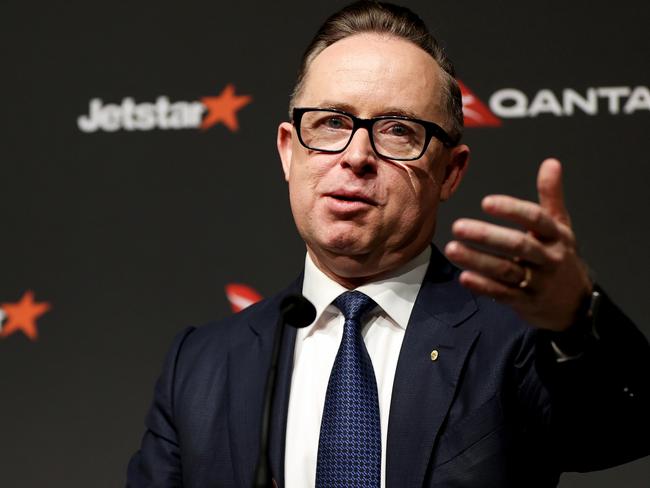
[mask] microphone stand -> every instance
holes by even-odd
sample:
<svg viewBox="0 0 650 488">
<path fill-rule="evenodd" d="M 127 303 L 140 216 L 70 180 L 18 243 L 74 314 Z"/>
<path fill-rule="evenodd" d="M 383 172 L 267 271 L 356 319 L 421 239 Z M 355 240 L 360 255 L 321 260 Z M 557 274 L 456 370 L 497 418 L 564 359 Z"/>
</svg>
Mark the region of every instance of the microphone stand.
<svg viewBox="0 0 650 488">
<path fill-rule="evenodd" d="M 269 429 L 273 403 L 275 395 L 275 386 L 277 378 L 277 365 L 286 323 L 295 328 L 302 328 L 312 323 L 316 315 L 316 311 L 313 305 L 302 295 L 289 295 L 282 300 L 280 307 L 280 312 L 274 336 L 270 367 L 268 371 L 264 397 L 259 459 L 256 468 L 253 484 L 253 488 L 273 488 L 268 452 L 269 434 Z"/>
</svg>

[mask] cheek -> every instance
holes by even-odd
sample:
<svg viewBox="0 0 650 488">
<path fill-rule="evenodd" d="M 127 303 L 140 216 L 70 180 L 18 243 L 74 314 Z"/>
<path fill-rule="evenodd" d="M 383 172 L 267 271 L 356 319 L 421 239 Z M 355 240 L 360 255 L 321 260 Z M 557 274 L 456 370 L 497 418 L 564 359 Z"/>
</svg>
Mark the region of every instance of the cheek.
<svg viewBox="0 0 650 488">
<path fill-rule="evenodd" d="M 428 222 L 435 219 L 435 215 L 440 188 L 435 176 L 430 172 L 418 167 L 409 166 L 405 169 L 399 169 L 399 178 L 395 179 L 388 188 L 388 198 L 390 219 L 398 222 L 398 226 L 405 229 L 414 230 L 413 227 L 424 225 Z"/>
<path fill-rule="evenodd" d="M 291 207 L 295 218 L 301 221 L 308 219 L 316 204 L 320 190 L 321 185 L 327 170 L 326 165 L 314 160 L 299 159 L 295 159 L 292 163 L 289 179 L 289 192 Z"/>
<path fill-rule="evenodd" d="M 387 167 L 383 178 L 379 178 L 379 181 L 384 183 L 381 190 L 387 193 L 390 201 L 402 207 L 401 210 L 405 212 L 411 212 L 423 203 L 429 200 L 433 193 L 432 191 L 436 184 L 431 173 L 413 165 L 399 164 L 393 163 Z"/>
<path fill-rule="evenodd" d="M 304 200 L 309 194 L 313 193 L 313 181 L 305 171 L 301 163 L 293 161 L 288 181 L 290 198 L 291 198 L 292 206 L 300 200 Z"/>
<path fill-rule="evenodd" d="M 323 179 L 333 164 L 325 158 L 316 156 L 300 155 L 304 157 L 295 158 L 292 163 L 290 175 L 290 183 L 294 180 L 294 186 L 303 185 L 311 190 L 315 190 Z"/>
</svg>

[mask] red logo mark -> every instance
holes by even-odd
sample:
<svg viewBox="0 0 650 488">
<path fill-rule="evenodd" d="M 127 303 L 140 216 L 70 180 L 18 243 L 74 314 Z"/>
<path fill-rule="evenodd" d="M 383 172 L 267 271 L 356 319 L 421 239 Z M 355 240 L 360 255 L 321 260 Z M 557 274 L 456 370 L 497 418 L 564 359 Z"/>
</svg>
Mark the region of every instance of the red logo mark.
<svg viewBox="0 0 650 488">
<path fill-rule="evenodd" d="M 243 284 L 227 284 L 225 288 L 226 295 L 231 306 L 232 311 L 236 313 L 259 301 L 263 298 L 255 289 Z"/>
<path fill-rule="evenodd" d="M 234 132 L 238 130 L 239 126 L 236 114 L 238 110 L 252 102 L 252 97 L 248 95 L 235 95 L 235 86 L 229 83 L 218 96 L 208 97 L 201 98 L 201 101 L 205 106 L 208 112 L 202 122 L 201 129 L 205 130 L 220 122 L 222 122 L 230 131 Z"/>
<path fill-rule="evenodd" d="M 501 120 L 495 116 L 485 104 L 478 99 L 474 93 L 470 90 L 459 80 L 457 80 L 461 91 L 464 120 L 465 127 L 496 127 L 501 126 Z"/>
<path fill-rule="evenodd" d="M 23 295 L 19 302 L 13 303 L 4 303 L 0 304 L 0 311 L 2 315 L 6 315 L 6 323 L 1 327 L 0 334 L 0 338 L 5 338 L 20 330 L 26 336 L 34 342 L 38 337 L 38 330 L 36 324 L 36 319 L 52 308 L 48 302 L 34 302 L 34 294 L 31 290 L 27 290 Z"/>
</svg>

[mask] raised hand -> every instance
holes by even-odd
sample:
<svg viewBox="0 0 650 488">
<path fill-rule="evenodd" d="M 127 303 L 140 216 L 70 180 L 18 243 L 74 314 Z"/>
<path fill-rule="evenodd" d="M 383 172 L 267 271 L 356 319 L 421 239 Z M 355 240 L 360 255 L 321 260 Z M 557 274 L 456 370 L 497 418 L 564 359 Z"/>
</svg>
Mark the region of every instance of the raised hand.
<svg viewBox="0 0 650 488">
<path fill-rule="evenodd" d="M 505 195 L 489 195 L 482 200 L 482 208 L 489 215 L 509 221 L 523 228 L 519 230 L 500 226 L 473 219 L 460 219 L 454 222 L 452 229 L 455 240 L 448 243 L 445 249 L 446 256 L 466 270 L 459 275 L 461 284 L 478 293 L 488 295 L 510 306 L 528 322 L 540 328 L 558 331 L 564 330 L 579 319 L 578 314 L 583 299 L 591 293 L 592 285 L 586 266 L 577 254 L 575 237 L 565 205 L 562 186 L 562 169 L 558 160 L 546 159 L 540 166 L 537 179 L 539 204 Z"/>
</svg>

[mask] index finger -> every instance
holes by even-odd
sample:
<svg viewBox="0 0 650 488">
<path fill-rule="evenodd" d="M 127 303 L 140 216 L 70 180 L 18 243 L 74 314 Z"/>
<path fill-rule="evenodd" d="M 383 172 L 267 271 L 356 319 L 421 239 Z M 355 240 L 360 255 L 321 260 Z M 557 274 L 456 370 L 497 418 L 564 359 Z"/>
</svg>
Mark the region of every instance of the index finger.
<svg viewBox="0 0 650 488">
<path fill-rule="evenodd" d="M 483 210 L 490 215 L 516 223 L 535 234 L 539 238 L 543 240 L 554 240 L 560 237 L 560 233 L 556 222 L 543 207 L 536 203 L 519 199 L 506 195 L 489 195 L 483 199 L 482 204 Z"/>
</svg>

